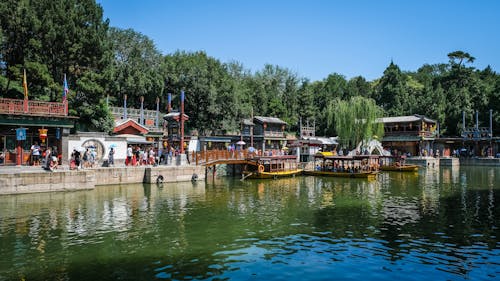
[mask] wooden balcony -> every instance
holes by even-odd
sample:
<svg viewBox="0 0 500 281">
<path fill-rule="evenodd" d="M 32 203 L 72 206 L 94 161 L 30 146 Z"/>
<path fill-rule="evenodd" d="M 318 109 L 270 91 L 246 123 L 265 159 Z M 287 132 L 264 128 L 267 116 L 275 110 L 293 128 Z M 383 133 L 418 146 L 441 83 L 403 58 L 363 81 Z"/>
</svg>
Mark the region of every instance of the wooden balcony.
<svg viewBox="0 0 500 281">
<path fill-rule="evenodd" d="M 264 132 L 264 136 L 267 137 L 278 137 L 283 138 L 284 136 L 284 132 L 282 131 L 273 131 L 267 130 Z"/>
<path fill-rule="evenodd" d="M 411 136 L 430 137 L 436 137 L 437 135 L 437 131 L 432 131 L 434 132 L 421 130 L 419 131 L 386 131 L 384 132 L 384 136 Z"/>
<path fill-rule="evenodd" d="M 68 110 L 67 103 L 38 101 L 30 100 L 16 99 L 0 98 L 0 114 L 22 115 L 45 116 L 53 116 L 57 117 L 68 116 Z"/>
</svg>

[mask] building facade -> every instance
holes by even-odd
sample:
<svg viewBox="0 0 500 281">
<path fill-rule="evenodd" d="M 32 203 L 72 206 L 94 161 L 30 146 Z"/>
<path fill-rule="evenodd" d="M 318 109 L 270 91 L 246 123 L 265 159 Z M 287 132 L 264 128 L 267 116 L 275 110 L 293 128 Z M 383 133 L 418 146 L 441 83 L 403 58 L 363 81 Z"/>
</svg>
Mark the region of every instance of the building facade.
<svg viewBox="0 0 500 281">
<path fill-rule="evenodd" d="M 65 138 L 69 135 L 70 129 L 74 128 L 74 122 L 79 118 L 68 116 L 68 112 L 67 103 L 37 101 L 25 99 L 16 99 L 0 98 L 0 165 L 29 165 L 33 164 L 33 158 L 31 154 L 31 146 L 36 143 L 41 147 L 42 153 L 49 147 L 57 149 L 59 159 L 66 159 L 68 155 L 62 155 L 67 151 L 63 147 Z"/>
<path fill-rule="evenodd" d="M 422 115 L 414 114 L 416 115 L 378 118 L 378 122 L 384 123 L 384 135 L 382 142 L 384 149 L 390 151 L 392 155 L 399 155 L 404 154 L 414 156 L 433 156 L 435 152 L 434 149 L 434 142 L 438 136 L 438 124 L 436 120 L 433 120 Z"/>
</svg>

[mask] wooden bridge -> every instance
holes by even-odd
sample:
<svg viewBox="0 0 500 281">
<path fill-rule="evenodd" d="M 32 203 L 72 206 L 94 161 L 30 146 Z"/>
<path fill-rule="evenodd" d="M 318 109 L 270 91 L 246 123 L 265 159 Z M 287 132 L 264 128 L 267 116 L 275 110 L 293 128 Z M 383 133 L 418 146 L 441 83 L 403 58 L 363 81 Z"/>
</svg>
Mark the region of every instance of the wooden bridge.
<svg viewBox="0 0 500 281">
<path fill-rule="evenodd" d="M 256 153 L 249 152 L 246 150 L 237 150 L 233 151 L 223 150 L 208 150 L 206 151 L 196 152 L 192 152 L 189 156 L 190 162 L 195 161 L 196 165 L 211 166 L 222 164 L 246 164 L 253 165 L 257 166 L 258 164 L 255 157 L 261 156 Z"/>
</svg>

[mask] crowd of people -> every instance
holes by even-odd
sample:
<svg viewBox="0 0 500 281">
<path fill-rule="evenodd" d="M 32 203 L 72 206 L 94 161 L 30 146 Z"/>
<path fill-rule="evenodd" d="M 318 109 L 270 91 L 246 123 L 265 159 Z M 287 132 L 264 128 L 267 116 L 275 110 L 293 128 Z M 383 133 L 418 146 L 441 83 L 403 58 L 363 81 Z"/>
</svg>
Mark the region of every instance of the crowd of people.
<svg viewBox="0 0 500 281">
<path fill-rule="evenodd" d="M 94 147 L 87 147 L 83 152 L 79 151 L 78 149 L 74 148 L 72 153 L 71 154 L 70 165 L 70 169 L 92 168 L 96 166 L 98 161 L 97 160 L 97 153 Z"/>
<path fill-rule="evenodd" d="M 53 171 L 57 169 L 60 163 L 60 156 L 58 152 L 57 146 L 50 147 L 41 146 L 36 142 L 30 147 L 30 153 L 31 165 L 36 166 L 41 166 L 43 169 Z"/>
</svg>

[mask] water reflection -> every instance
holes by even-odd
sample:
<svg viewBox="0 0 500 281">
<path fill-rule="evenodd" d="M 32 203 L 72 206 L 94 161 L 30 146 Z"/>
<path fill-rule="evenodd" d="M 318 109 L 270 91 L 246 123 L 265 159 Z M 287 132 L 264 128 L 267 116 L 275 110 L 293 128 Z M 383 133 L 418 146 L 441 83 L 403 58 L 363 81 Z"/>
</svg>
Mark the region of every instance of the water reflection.
<svg viewBox="0 0 500 281">
<path fill-rule="evenodd" d="M 325 280 L 335 276 L 341 279 L 420 279 L 430 276 L 440 279 L 494 279 L 499 277 L 500 248 L 498 223 L 500 219 L 499 194 L 499 168 L 462 168 L 457 169 L 423 170 L 418 173 L 382 173 L 376 181 L 320 177 L 299 177 L 274 180 L 251 181 L 223 178 L 210 179 L 206 182 L 151 185 L 105 186 L 95 190 L 66 193 L 34 194 L 0 197 L 0 279 L 71 280 L 89 280 L 214 279 L 293 279 Z"/>
</svg>

